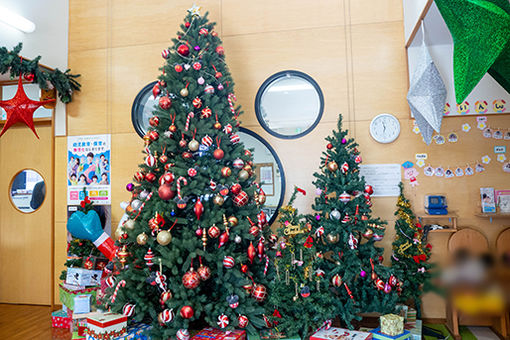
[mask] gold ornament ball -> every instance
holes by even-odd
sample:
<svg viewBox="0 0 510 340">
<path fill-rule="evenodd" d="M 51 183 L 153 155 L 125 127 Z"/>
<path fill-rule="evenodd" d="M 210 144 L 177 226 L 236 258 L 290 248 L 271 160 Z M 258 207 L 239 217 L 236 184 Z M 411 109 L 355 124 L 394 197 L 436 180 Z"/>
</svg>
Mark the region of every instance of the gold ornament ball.
<svg viewBox="0 0 510 340">
<path fill-rule="evenodd" d="M 123 225 L 124 229 L 131 230 L 133 230 L 135 226 L 135 221 L 131 219 L 128 219 Z"/>
<path fill-rule="evenodd" d="M 180 90 L 180 95 L 184 97 L 187 97 L 189 93 L 189 91 L 185 88 L 184 88 Z"/>
<path fill-rule="evenodd" d="M 249 173 L 245 170 L 244 169 L 239 172 L 238 176 L 241 181 L 244 181 L 248 179 L 249 177 Z"/>
<path fill-rule="evenodd" d="M 338 169 L 338 164 L 334 161 L 330 161 L 332 162 L 329 162 L 327 166 L 329 171 L 334 172 Z"/>
<path fill-rule="evenodd" d="M 235 216 L 231 216 L 228 218 L 228 222 L 231 227 L 233 227 L 237 225 L 238 224 L 238 220 Z"/>
<path fill-rule="evenodd" d="M 220 195 L 216 195 L 213 199 L 213 203 L 219 206 L 223 205 L 224 201 L 224 198 Z"/>
<path fill-rule="evenodd" d="M 142 233 L 137 236 L 137 243 L 140 245 L 145 245 L 147 243 L 148 239 L 148 238 L 147 234 L 143 233 Z"/>
<path fill-rule="evenodd" d="M 188 143 L 188 147 L 190 151 L 194 152 L 198 150 L 199 146 L 199 142 L 197 140 L 193 139 Z"/>
<path fill-rule="evenodd" d="M 253 172 L 252 171 L 252 169 L 251 165 L 248 164 L 244 166 L 243 169 L 249 173 Z"/>
<path fill-rule="evenodd" d="M 161 245 L 165 246 L 169 244 L 171 242 L 172 238 L 171 233 L 165 230 L 163 230 L 159 232 L 157 236 L 157 242 Z"/>
<path fill-rule="evenodd" d="M 327 236 L 327 240 L 330 244 L 334 244 L 338 242 L 339 240 L 339 236 L 338 234 L 332 235 L 334 234 L 328 234 Z"/>
</svg>

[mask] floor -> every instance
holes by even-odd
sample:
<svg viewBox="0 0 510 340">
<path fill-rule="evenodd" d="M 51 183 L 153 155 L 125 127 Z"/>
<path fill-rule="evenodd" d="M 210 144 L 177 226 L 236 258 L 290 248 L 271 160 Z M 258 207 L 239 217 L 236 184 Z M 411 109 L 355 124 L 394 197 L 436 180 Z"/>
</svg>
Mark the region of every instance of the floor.
<svg viewBox="0 0 510 340">
<path fill-rule="evenodd" d="M 68 330 L 60 329 L 53 329 L 51 326 L 51 311 L 49 306 L 16 305 L 6 304 L 0 304 L 0 339 L 16 340 L 19 339 L 27 340 L 31 339 L 38 340 L 67 340 L 72 338 Z M 476 336 L 478 340 L 498 340 L 499 338 L 488 327 L 468 327 L 472 334 Z"/>
</svg>

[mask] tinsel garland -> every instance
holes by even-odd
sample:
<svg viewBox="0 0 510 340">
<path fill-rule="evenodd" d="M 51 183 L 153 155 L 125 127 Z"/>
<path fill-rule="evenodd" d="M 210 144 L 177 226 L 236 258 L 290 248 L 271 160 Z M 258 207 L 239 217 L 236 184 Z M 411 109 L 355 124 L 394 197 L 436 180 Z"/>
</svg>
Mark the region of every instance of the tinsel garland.
<svg viewBox="0 0 510 340">
<path fill-rule="evenodd" d="M 5 47 L 0 47 L 0 75 L 9 72 L 12 79 L 16 78 L 21 74 L 26 75 L 33 75 L 33 83 L 37 83 L 41 89 L 48 90 L 55 88 L 60 99 L 64 103 L 71 102 L 74 91 L 79 91 L 81 86 L 79 82 L 75 79 L 81 76 L 79 75 L 71 74 L 68 68 L 64 73 L 57 68 L 53 71 L 47 70 L 38 65 L 42 56 L 38 56 L 32 60 L 23 59 L 20 64 L 20 54 L 22 47 L 21 42 L 10 51 Z"/>
<path fill-rule="evenodd" d="M 406 200 L 399 196 L 397 203 L 398 208 L 399 207 L 397 214 L 400 220 L 404 220 L 406 224 L 420 236 L 421 236 L 422 232 L 413 222 L 409 214 L 403 211 L 411 208 L 411 204 Z M 405 250 L 409 248 L 410 244 L 406 249 L 402 248 L 405 244 L 399 247 L 393 246 L 394 253 L 399 252 L 397 253 L 403 256 L 409 258 L 413 257 L 413 255 L 405 254 Z M 420 239 L 417 245 L 418 255 L 427 255 L 423 248 Z M 413 241 L 413 239 L 406 234 L 399 228 L 399 232 L 407 238 Z M 397 233 L 396 240 L 400 239 L 401 236 Z M 407 240 L 406 244 L 409 242 Z"/>
</svg>

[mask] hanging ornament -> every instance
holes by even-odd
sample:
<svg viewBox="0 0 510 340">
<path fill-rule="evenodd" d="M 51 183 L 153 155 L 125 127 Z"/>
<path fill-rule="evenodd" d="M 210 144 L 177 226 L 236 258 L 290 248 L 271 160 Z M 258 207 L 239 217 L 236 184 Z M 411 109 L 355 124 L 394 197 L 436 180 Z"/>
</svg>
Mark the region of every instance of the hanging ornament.
<svg viewBox="0 0 510 340">
<path fill-rule="evenodd" d="M 250 241 L 250 244 L 247 250 L 248 260 L 249 258 L 250 263 L 253 263 L 253 259 L 255 258 L 256 252 L 255 247 L 253 245 L 252 241 Z"/>
<path fill-rule="evenodd" d="M 171 234 L 170 232 L 166 230 L 163 230 L 159 232 L 157 236 L 157 241 L 160 245 L 164 246 L 168 245 L 171 242 L 172 238 Z"/>
<path fill-rule="evenodd" d="M 198 221 L 200 220 L 200 218 L 204 211 L 204 207 L 200 199 L 198 197 L 193 210 L 195 214 Z"/>
<path fill-rule="evenodd" d="M 173 298 L 172 294 L 170 290 L 165 290 L 167 291 L 162 292 L 160 298 L 160 303 L 162 306 L 165 305 L 166 301 L 167 301 Z"/>
<path fill-rule="evenodd" d="M 226 299 L 229 304 L 230 308 L 234 309 L 238 307 L 239 305 L 239 296 L 237 295 L 231 295 L 227 297 L 226 298 Z"/>
<path fill-rule="evenodd" d="M 383 290 L 385 285 L 384 281 L 379 278 L 375 280 L 375 284 L 377 289 L 379 290 Z"/>
<path fill-rule="evenodd" d="M 132 209 L 136 211 L 140 209 L 143 203 L 141 203 L 143 202 L 137 199 L 133 199 L 135 200 L 131 201 L 130 205 Z"/>
<path fill-rule="evenodd" d="M 188 340 L 190 339 L 190 335 L 188 330 L 186 329 L 179 329 L 176 334 L 177 339 L 180 340 Z"/>
<path fill-rule="evenodd" d="M 244 315 L 239 315 L 238 318 L 238 327 L 240 328 L 244 328 L 248 325 L 249 319 Z"/>
<path fill-rule="evenodd" d="M 215 52 L 216 50 L 216 53 L 222 56 L 223 54 L 224 56 L 224 48 L 221 46 L 217 46 Z"/>
<path fill-rule="evenodd" d="M 345 224 L 350 222 L 351 220 L 351 218 L 347 213 L 343 218 L 341 222 Z"/>
<path fill-rule="evenodd" d="M 238 134 L 232 134 L 231 133 L 230 138 L 231 143 L 235 145 L 236 144 L 240 142 L 240 138 Z"/>
<path fill-rule="evenodd" d="M 310 288 L 308 286 L 304 286 L 301 288 L 300 295 L 304 298 L 305 298 L 309 297 L 311 293 L 310 292 Z"/>
<path fill-rule="evenodd" d="M 164 154 L 163 154 L 159 157 L 159 161 L 164 164 L 165 163 L 167 163 L 168 159 L 168 158 L 169 157 Z"/>
<path fill-rule="evenodd" d="M 358 164 L 362 162 L 362 159 L 360 155 L 356 155 L 354 159 L 355 163 Z"/>
<path fill-rule="evenodd" d="M 214 238 L 218 237 L 220 233 L 220 230 L 215 224 L 208 229 L 208 233 L 209 237 Z"/>
<path fill-rule="evenodd" d="M 257 301 L 260 302 L 264 301 L 267 295 L 267 291 L 265 286 L 261 284 L 254 284 L 253 289 L 252 287 L 251 293 L 252 297 Z"/>
<path fill-rule="evenodd" d="M 347 162 L 344 162 L 341 167 L 341 171 L 344 175 L 345 174 L 348 172 L 349 168 L 349 166 Z"/>
<path fill-rule="evenodd" d="M 372 195 L 374 193 L 373 188 L 371 185 L 367 184 L 366 183 L 364 190 L 365 193 L 369 195 Z"/>
<path fill-rule="evenodd" d="M 172 321 L 174 317 L 173 309 L 164 309 L 163 311 L 158 314 L 158 320 L 159 324 L 163 326 L 168 323 Z"/>
<path fill-rule="evenodd" d="M 149 119 L 149 124 L 154 127 L 157 127 L 159 124 L 159 118 L 156 116 L 154 116 Z M 156 83 L 155 87 L 157 85 Z"/>
<path fill-rule="evenodd" d="M 193 317 L 194 315 L 194 311 L 192 307 L 188 305 L 181 307 L 180 313 L 181 317 L 185 319 L 189 319 Z"/>
<path fill-rule="evenodd" d="M 241 236 L 237 235 L 236 235 L 234 239 L 234 242 L 237 244 L 241 243 L 242 239 Z"/>
<path fill-rule="evenodd" d="M 327 240 L 330 244 L 334 244 L 338 242 L 339 240 L 339 234 L 333 234 L 331 233 L 326 236 Z"/>
<path fill-rule="evenodd" d="M 217 187 L 217 183 L 214 181 L 212 180 L 214 179 L 210 179 L 209 186 L 212 191 L 215 191 Z"/>
<path fill-rule="evenodd" d="M 222 206 L 224 203 L 225 199 L 220 195 L 216 195 L 213 199 L 213 203 L 219 206 Z"/>
<path fill-rule="evenodd" d="M 233 257 L 231 256 L 225 256 L 223 260 L 223 265 L 224 267 L 229 269 L 234 267 L 235 263 L 235 261 Z"/>
<path fill-rule="evenodd" d="M 122 311 L 123 315 L 125 315 L 127 317 L 131 317 L 134 313 L 135 309 L 135 305 L 128 303 L 124 305 Z"/>
<path fill-rule="evenodd" d="M 200 62 L 194 62 L 192 65 L 193 69 L 198 71 L 199 70 L 200 70 L 202 66 Z"/>
<path fill-rule="evenodd" d="M 35 101 L 28 98 L 24 90 L 22 83 L 22 78 L 20 72 L 17 91 L 14 97 L 9 100 L 4 101 L 0 101 L 0 105 L 6 112 L 6 120 L 3 128 L 0 133 L 0 137 L 14 124 L 18 122 L 24 123 L 26 125 L 33 131 L 37 138 L 39 138 L 35 129 L 33 119 L 34 112 L 41 106 L 55 102 L 55 99 L 53 99 L 42 101 Z"/>
<path fill-rule="evenodd" d="M 205 86 L 204 91 L 207 94 L 213 94 L 215 90 L 214 91 L 214 87 L 208 84 L 208 85 Z"/>
<path fill-rule="evenodd" d="M 225 134 L 230 135 L 232 133 L 233 129 L 232 125 L 231 124 L 227 124 L 223 129 L 223 131 Z"/>
<path fill-rule="evenodd" d="M 365 270 L 361 270 L 360 273 L 360 277 L 365 278 L 367 274 Z"/>
<path fill-rule="evenodd" d="M 252 225 L 249 230 L 249 234 L 255 236 L 253 237 L 257 237 L 260 231 L 260 228 L 258 226 L 254 225 Z"/>
<path fill-rule="evenodd" d="M 352 233 L 349 236 L 349 241 L 348 241 L 350 249 L 357 249 L 358 245 L 358 240 L 356 239 Z"/>
<path fill-rule="evenodd" d="M 218 320 L 217 323 L 220 328 L 226 328 L 229 324 L 229 317 L 224 314 L 220 314 L 222 315 L 218 316 Z"/>
<path fill-rule="evenodd" d="M 138 244 L 141 245 L 145 245 L 147 243 L 148 239 L 148 235 L 143 232 L 139 234 L 136 239 Z"/>
<path fill-rule="evenodd" d="M 385 292 L 383 293 L 389 294 L 391 292 L 392 288 L 390 284 L 389 283 L 385 283 L 383 291 Z"/>
<path fill-rule="evenodd" d="M 199 35 L 202 35 L 207 36 L 209 32 L 207 28 L 201 28 L 199 31 Z"/>
<path fill-rule="evenodd" d="M 201 114 L 201 118 L 203 119 L 208 118 L 212 116 L 212 111 L 209 107 L 205 107 L 207 108 L 202 109 Z"/>
<path fill-rule="evenodd" d="M 199 77 L 197 80 L 197 82 L 199 85 L 203 85 L 205 83 L 205 79 L 203 77 Z"/>
<path fill-rule="evenodd" d="M 217 148 L 213 153 L 213 157 L 217 160 L 221 160 L 224 156 L 224 151 L 220 148 L 221 138 L 217 137 L 216 137 L 217 144 Z"/>
<path fill-rule="evenodd" d="M 228 219 L 228 223 L 230 227 L 233 227 L 237 225 L 238 223 L 238 219 L 234 216 L 230 216 Z"/>
<path fill-rule="evenodd" d="M 228 167 L 223 167 L 221 170 L 221 175 L 224 177 L 229 177 L 232 173 L 231 169 Z"/>
<path fill-rule="evenodd" d="M 367 228 L 367 230 L 363 233 L 363 237 L 367 238 L 365 239 L 370 239 L 372 238 L 374 233 L 372 229 Z"/>
<path fill-rule="evenodd" d="M 330 172 L 335 172 L 338 168 L 338 164 L 334 161 L 330 161 L 332 162 L 328 162 L 327 167 Z"/>
<path fill-rule="evenodd" d="M 243 168 L 244 166 L 244 161 L 242 159 L 238 158 L 236 158 L 233 162 L 233 167 L 239 169 Z"/>
<path fill-rule="evenodd" d="M 393 287 L 397 286 L 398 282 L 397 278 L 393 275 L 391 275 L 388 281 L 389 284 Z"/>
<path fill-rule="evenodd" d="M 249 200 L 249 197 L 247 193 L 243 191 L 242 191 L 237 195 L 235 196 L 233 201 L 234 203 L 237 207 L 241 207 L 247 204 Z"/>
<path fill-rule="evenodd" d="M 144 257 L 144 262 L 145 260 L 146 264 L 149 268 L 155 264 L 152 261 L 152 260 L 154 257 L 154 255 L 151 249 L 150 247 Z"/>
<path fill-rule="evenodd" d="M 177 64 L 174 66 L 174 70 L 179 73 L 183 71 L 183 66 L 179 64 Z"/>
<path fill-rule="evenodd" d="M 200 282 L 200 278 L 198 273 L 191 267 L 189 271 L 184 274 L 182 278 L 182 282 L 185 288 L 190 289 L 192 289 L 197 288 Z"/>
<path fill-rule="evenodd" d="M 123 268 L 124 268 L 125 265 L 127 261 L 127 256 L 128 258 L 129 254 L 127 251 L 126 245 L 125 245 L 121 248 L 122 249 L 118 251 L 117 256 Z"/>
<path fill-rule="evenodd" d="M 167 49 L 163 49 L 161 53 L 161 54 L 164 59 L 168 59 L 168 58 L 170 54 L 169 50 Z"/>
<path fill-rule="evenodd" d="M 145 175 L 141 172 L 139 171 L 135 173 L 134 177 L 135 181 L 140 182 L 141 182 L 145 179 Z"/>
<path fill-rule="evenodd" d="M 166 110 L 170 108 L 172 104 L 172 102 L 170 98 L 166 96 L 161 96 L 159 100 L 159 107 L 160 105 L 161 109 Z"/>
<path fill-rule="evenodd" d="M 154 167 L 156 163 L 156 159 L 153 155 L 149 154 L 148 154 L 145 159 L 145 165 L 147 165 L 149 167 Z"/>
<path fill-rule="evenodd" d="M 189 48 L 186 44 L 182 44 L 178 46 L 177 51 L 177 52 L 183 56 L 188 56 L 190 51 L 189 52 Z"/>
<path fill-rule="evenodd" d="M 171 189 L 171 185 L 167 184 L 162 184 L 158 189 L 158 194 L 161 199 L 167 201 L 173 199 L 175 196 L 176 192 Z"/>
<path fill-rule="evenodd" d="M 257 246 L 257 250 L 259 258 L 261 259 L 263 257 L 264 253 L 264 239 L 265 238 L 261 237 Z"/>
<path fill-rule="evenodd" d="M 195 108 L 200 108 L 202 106 L 202 102 L 200 98 L 197 97 L 193 99 L 192 104 Z"/>
<path fill-rule="evenodd" d="M 335 220 L 339 220 L 341 216 L 341 213 L 336 209 L 334 209 L 330 214 L 330 218 Z"/>
<path fill-rule="evenodd" d="M 340 275 L 338 274 L 336 274 L 332 277 L 331 282 L 335 287 L 340 287 L 342 283 L 342 280 Z"/>
<path fill-rule="evenodd" d="M 245 170 L 241 170 L 238 175 L 239 180 L 244 181 L 246 181 L 249 177 L 250 176 L 248 172 Z"/>
<path fill-rule="evenodd" d="M 351 195 L 344 191 L 343 193 L 339 195 L 339 200 L 344 203 L 346 203 L 350 201 L 351 199 Z"/>
<path fill-rule="evenodd" d="M 200 266 L 197 270 L 200 280 L 205 281 L 209 279 L 211 275 L 211 270 L 208 266 L 200 265 Z"/>
</svg>

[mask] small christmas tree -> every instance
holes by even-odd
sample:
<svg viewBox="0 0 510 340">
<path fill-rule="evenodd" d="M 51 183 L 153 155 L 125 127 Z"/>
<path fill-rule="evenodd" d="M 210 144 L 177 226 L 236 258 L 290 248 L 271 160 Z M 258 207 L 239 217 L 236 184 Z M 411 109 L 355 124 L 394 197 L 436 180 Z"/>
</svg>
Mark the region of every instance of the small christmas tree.
<svg viewBox="0 0 510 340">
<path fill-rule="evenodd" d="M 317 272 L 321 276 L 320 287 L 325 290 L 329 289 L 332 293 L 331 303 L 337 308 L 338 315 L 348 328 L 352 328 L 351 320 L 360 318 L 358 314 L 362 312 L 375 312 L 386 313 L 394 310 L 401 284 L 391 269 L 382 265 L 383 248 L 376 246 L 376 242 L 382 239 L 385 231 L 384 222 L 377 218 L 371 218 L 371 199 L 372 189 L 359 174 L 358 168 L 361 158 L 354 140 L 347 137 L 348 130 L 342 130 L 342 120 L 340 115 L 338 123 L 338 131 L 334 131 L 332 136 L 327 137 L 328 144 L 321 160 L 322 171 L 314 174 L 316 179 L 314 183 L 319 193 L 312 208 L 318 213 L 310 217 L 315 227 L 314 234 L 319 236 L 315 247 L 323 257 Z"/>
<path fill-rule="evenodd" d="M 427 262 L 430 258 L 432 248 L 430 244 L 423 245 L 424 232 L 422 226 L 417 222 L 412 210 L 409 200 L 404 196 L 402 183 L 399 183 L 400 195 L 397 202 L 397 209 L 395 213 L 397 217 L 395 224 L 395 239 L 392 245 L 393 250 L 392 259 L 392 266 L 398 272 L 400 277 L 404 280 L 403 290 L 399 300 L 404 303 L 413 305 L 416 308 L 418 317 L 421 316 L 421 295 L 432 288 L 430 280 L 432 276 L 430 269 L 434 266 Z"/>
<path fill-rule="evenodd" d="M 265 195 L 255 182 L 251 152 L 245 149 L 238 135 L 240 107 L 235 106 L 234 83 L 227 67 L 221 41 L 206 15 L 200 16 L 198 6 L 192 6 L 172 46 L 161 53 L 166 62 L 152 93 L 159 100 L 149 121 L 151 126 L 146 136 L 145 160 L 133 177 L 137 184 L 128 183 L 127 189 L 133 194 L 128 209 L 130 218 L 123 224 L 113 276 L 107 278 L 107 302 L 113 311 L 125 313 L 131 321 L 144 321 L 153 324 L 152 335 L 155 339 L 188 339 L 190 323 L 196 328 L 208 325 L 224 329 L 245 328 L 251 332 L 266 325 L 269 320 L 264 318 L 267 281 L 273 277 L 274 268 L 269 266 L 271 256 L 268 244 L 270 233 L 265 214 L 259 207 L 265 202 Z"/>
<path fill-rule="evenodd" d="M 331 296 L 327 289 L 320 290 L 319 282 L 320 278 L 314 273 L 318 259 L 311 231 L 312 227 L 304 215 L 299 214 L 297 210 L 292 205 L 298 193 L 307 194 L 304 190 L 295 187 L 287 206 L 281 208 L 279 220 L 280 226 L 277 231 L 280 241 L 278 245 L 275 262 L 277 277 L 271 284 L 268 307 L 274 306 L 271 319 L 276 329 L 280 332 L 287 335 L 298 335 L 303 339 L 307 338 L 310 331 L 322 325 L 323 321 L 335 317 L 335 306 L 329 303 Z"/>
</svg>

